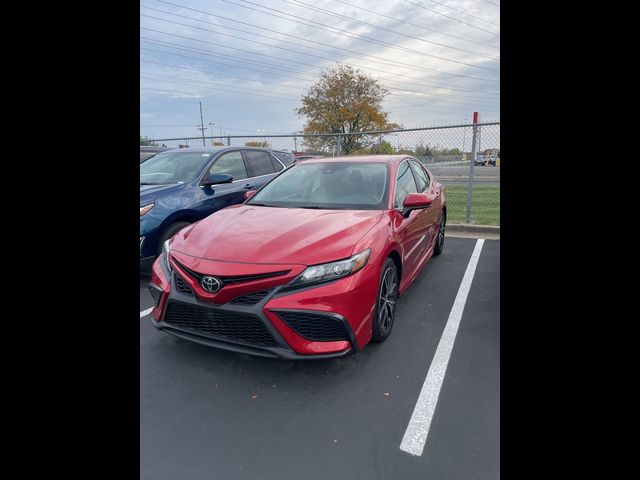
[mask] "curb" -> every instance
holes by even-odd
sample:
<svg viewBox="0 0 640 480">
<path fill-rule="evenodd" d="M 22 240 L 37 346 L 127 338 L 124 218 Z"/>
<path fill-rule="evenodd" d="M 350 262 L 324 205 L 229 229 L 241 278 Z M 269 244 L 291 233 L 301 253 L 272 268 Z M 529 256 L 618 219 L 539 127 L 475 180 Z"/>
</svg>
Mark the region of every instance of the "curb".
<svg viewBox="0 0 640 480">
<path fill-rule="evenodd" d="M 499 238 L 500 234 L 500 226 L 484 225 L 462 224 L 446 224 L 446 233 L 455 236 L 459 235 L 477 237 L 484 237 Z"/>
</svg>

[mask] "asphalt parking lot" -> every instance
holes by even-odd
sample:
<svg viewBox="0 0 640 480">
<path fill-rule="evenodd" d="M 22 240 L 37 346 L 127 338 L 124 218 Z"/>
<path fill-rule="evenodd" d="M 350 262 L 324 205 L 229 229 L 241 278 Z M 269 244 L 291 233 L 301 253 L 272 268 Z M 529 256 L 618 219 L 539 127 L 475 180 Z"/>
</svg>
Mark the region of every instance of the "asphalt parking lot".
<svg viewBox="0 0 640 480">
<path fill-rule="evenodd" d="M 383 344 L 370 344 L 352 357 L 330 361 L 298 362 L 267 359 L 212 349 L 158 332 L 144 313 L 153 303 L 147 289 L 148 277 L 140 277 L 140 458 L 142 479 L 420 479 L 497 479 L 500 475 L 500 240 L 482 241 L 475 273 L 465 275 L 479 244 L 476 239 L 447 237 L 443 255 L 432 259 L 399 302 L 393 334 Z M 447 360 L 426 438 L 421 456 L 400 449 L 419 398 L 434 398 L 424 379 L 432 378 L 430 367 L 443 359 Z M 456 313 L 461 313 L 449 356 L 443 356 L 447 336 Z M 472 279 L 460 311 L 460 293 L 464 288 L 463 277 Z"/>
</svg>

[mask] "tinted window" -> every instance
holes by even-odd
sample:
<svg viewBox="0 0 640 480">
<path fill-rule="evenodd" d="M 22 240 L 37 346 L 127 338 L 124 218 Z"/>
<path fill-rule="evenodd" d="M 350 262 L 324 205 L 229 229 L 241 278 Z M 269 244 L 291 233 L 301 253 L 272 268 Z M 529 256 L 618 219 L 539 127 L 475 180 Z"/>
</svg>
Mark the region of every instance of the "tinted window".
<svg viewBox="0 0 640 480">
<path fill-rule="evenodd" d="M 296 159 L 294 155 L 290 153 L 286 152 L 282 152 L 276 151 L 272 153 L 286 166 L 290 165 L 294 163 L 295 163 Z M 278 170 L 282 168 L 281 166 Z"/>
<path fill-rule="evenodd" d="M 408 162 L 406 161 L 399 165 L 396 182 L 396 190 L 394 204 L 394 208 L 399 208 L 403 203 L 406 197 L 410 193 L 417 193 L 417 187 Z"/>
<path fill-rule="evenodd" d="M 343 162 L 332 162 L 330 163 L 298 163 L 269 183 L 249 200 L 248 204 L 264 204 L 272 206 L 338 209 L 385 209 L 387 205 L 387 165 L 383 163 Z"/>
<path fill-rule="evenodd" d="M 218 158 L 210 169 L 210 174 L 221 173 L 232 175 L 234 181 L 248 178 L 244 162 L 241 153 L 238 151 L 237 151 L 224 154 Z"/>
<path fill-rule="evenodd" d="M 414 171 L 416 181 L 417 181 L 418 192 L 424 192 L 429 185 L 429 181 L 427 176 L 425 172 L 419 164 L 418 162 L 411 160 L 410 162 Z"/>
<path fill-rule="evenodd" d="M 272 158 L 270 154 L 266 152 L 256 151 L 244 151 L 252 178 L 255 177 L 274 173 L 274 168 L 271 159 Z"/>
<path fill-rule="evenodd" d="M 281 170 L 284 168 L 283 166 L 276 158 L 272 157 L 271 159 L 272 161 L 273 167 L 276 172 Z"/>
<path fill-rule="evenodd" d="M 167 151 L 156 155 L 146 160 L 140 164 L 140 183 L 155 184 L 164 184 L 186 182 L 194 180 L 199 172 L 203 169 L 211 157 L 209 153 L 183 152 L 179 152 Z"/>
</svg>

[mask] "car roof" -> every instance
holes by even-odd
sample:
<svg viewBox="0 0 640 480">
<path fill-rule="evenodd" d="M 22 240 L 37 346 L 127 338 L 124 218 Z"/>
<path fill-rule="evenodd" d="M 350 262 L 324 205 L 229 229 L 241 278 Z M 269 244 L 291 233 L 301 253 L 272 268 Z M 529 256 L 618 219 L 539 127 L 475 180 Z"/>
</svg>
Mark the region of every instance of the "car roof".
<svg viewBox="0 0 640 480">
<path fill-rule="evenodd" d="M 164 151 L 172 149 L 168 147 L 156 146 L 145 146 L 141 145 L 140 148 L 140 152 L 159 152 Z"/>
<path fill-rule="evenodd" d="M 229 150 L 237 150 L 239 149 L 246 150 L 269 151 L 281 153 L 291 153 L 285 151 L 271 148 L 267 147 L 260 147 L 238 146 L 210 146 L 190 147 L 192 146 L 184 148 L 174 149 L 176 152 L 180 152 L 205 153 L 211 153 L 211 154 Z"/>
<path fill-rule="evenodd" d="M 357 162 L 368 163 L 376 162 L 374 163 L 398 163 L 407 158 L 415 158 L 409 155 L 362 155 L 360 156 L 350 156 L 328 157 L 311 158 L 305 161 L 304 164 L 321 163 Z"/>
</svg>

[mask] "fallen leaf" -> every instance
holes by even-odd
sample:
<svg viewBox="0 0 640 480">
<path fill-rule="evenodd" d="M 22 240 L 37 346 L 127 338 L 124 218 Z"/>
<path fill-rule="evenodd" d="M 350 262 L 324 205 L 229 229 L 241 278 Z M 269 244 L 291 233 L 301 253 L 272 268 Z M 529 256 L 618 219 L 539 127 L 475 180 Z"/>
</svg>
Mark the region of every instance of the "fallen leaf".
<svg viewBox="0 0 640 480">
<path fill-rule="evenodd" d="M 250 398 L 255 399 L 259 396 L 257 395 L 251 395 L 253 396 Z"/>
<path fill-rule="evenodd" d="M 389 396 L 390 395 L 387 391 L 386 393 L 385 391 L 384 396 Z"/>
</svg>

